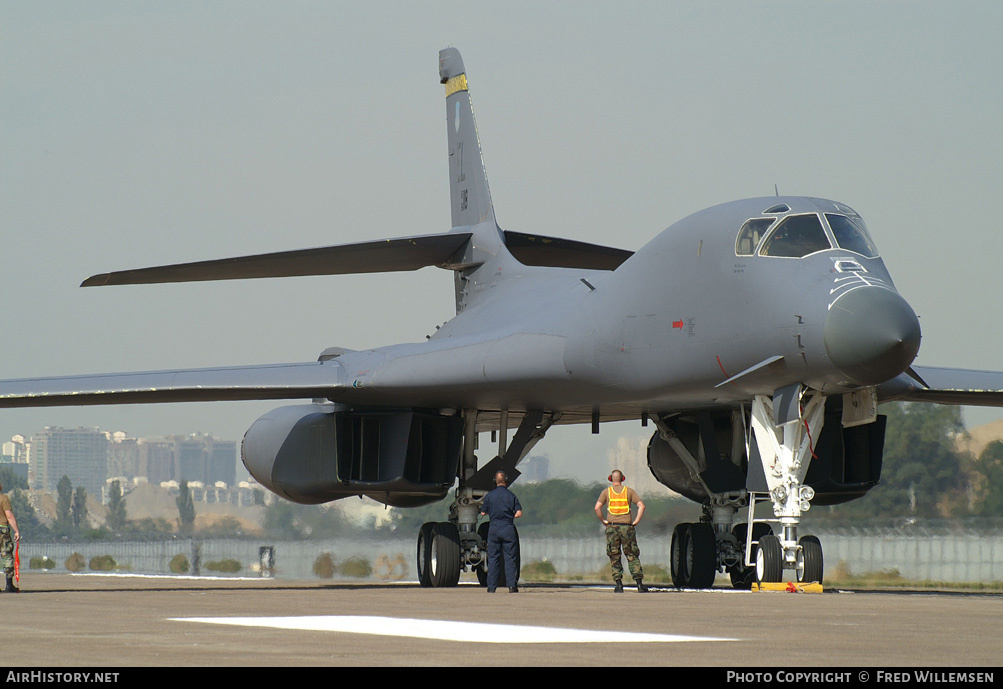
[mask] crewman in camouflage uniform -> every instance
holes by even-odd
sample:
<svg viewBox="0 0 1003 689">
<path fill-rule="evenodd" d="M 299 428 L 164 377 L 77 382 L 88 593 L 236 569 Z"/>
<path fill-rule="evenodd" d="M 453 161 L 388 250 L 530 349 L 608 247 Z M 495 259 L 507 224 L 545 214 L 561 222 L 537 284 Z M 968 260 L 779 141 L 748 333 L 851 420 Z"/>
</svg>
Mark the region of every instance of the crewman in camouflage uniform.
<svg viewBox="0 0 1003 689">
<path fill-rule="evenodd" d="M 20 540 L 20 535 L 9 497 L 1 492 L 4 487 L 0 483 L 0 564 L 6 577 L 6 593 L 16 593 L 20 590 L 13 584 L 14 570 L 14 543 Z"/>
<path fill-rule="evenodd" d="M 636 539 L 635 527 L 641 520 L 646 508 L 635 491 L 623 485 L 625 478 L 621 471 L 615 469 L 607 479 L 613 484 L 602 492 L 594 508 L 596 515 L 606 528 L 607 553 L 610 559 L 613 578 L 616 584 L 614 593 L 623 593 L 623 569 L 621 559 L 621 550 L 626 557 L 631 575 L 636 580 L 638 592 L 643 593 L 649 591 L 643 583 L 643 572 L 639 557 L 639 550 Z M 630 504 L 637 504 L 637 518 L 631 518 Z M 602 517 L 602 508 L 605 504 L 607 508 L 607 518 Z"/>
</svg>

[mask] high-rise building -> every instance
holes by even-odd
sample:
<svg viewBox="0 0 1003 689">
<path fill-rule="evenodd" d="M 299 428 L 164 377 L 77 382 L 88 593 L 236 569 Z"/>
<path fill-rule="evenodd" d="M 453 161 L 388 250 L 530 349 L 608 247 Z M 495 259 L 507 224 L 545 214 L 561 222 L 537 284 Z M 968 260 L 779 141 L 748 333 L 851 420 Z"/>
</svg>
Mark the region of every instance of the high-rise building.
<svg viewBox="0 0 1003 689">
<path fill-rule="evenodd" d="M 187 438 L 179 438 L 175 440 L 175 450 L 177 461 L 176 465 L 177 471 L 175 478 L 179 483 L 183 481 L 206 483 L 206 475 L 207 456 L 205 444 L 202 437 L 192 436 Z"/>
<path fill-rule="evenodd" d="M 205 485 L 213 485 L 220 482 L 233 487 L 236 483 L 236 442 L 216 439 L 207 434 L 195 434 L 187 436 L 178 436 L 140 441 L 140 467 L 145 469 L 145 475 L 150 483 L 157 484 L 173 481 L 179 484 L 183 481 L 199 482 Z"/>
<path fill-rule="evenodd" d="M 617 469 L 621 470 L 626 477 L 625 483 L 639 493 L 642 499 L 647 496 L 654 497 L 659 496 L 663 497 L 676 496 L 675 492 L 660 483 L 655 479 L 647 465 L 647 452 L 648 438 L 630 438 L 623 436 L 618 439 L 616 446 L 607 452 L 610 471 Z"/>
<path fill-rule="evenodd" d="M 548 457 L 543 455 L 535 455 L 527 458 L 520 463 L 518 468 L 521 473 L 521 479 L 526 482 L 541 482 L 550 479 L 550 473 L 549 469 L 550 461 Z"/>
<path fill-rule="evenodd" d="M 22 435 L 14 435 L 11 440 L 2 444 L 2 461 L 17 464 L 26 464 L 28 461 L 28 444 Z"/>
<path fill-rule="evenodd" d="M 140 441 L 140 461 L 137 475 L 146 476 L 149 483 L 156 485 L 175 480 L 176 473 L 176 467 L 174 447 L 174 441 L 162 437 L 161 439 L 144 439 Z"/>
<path fill-rule="evenodd" d="M 21 435 L 15 435 L 11 440 L 2 444 L 2 456 L 0 456 L 0 465 L 4 465 L 16 475 L 29 482 L 29 475 L 28 452 L 29 445 Z"/>
<path fill-rule="evenodd" d="M 44 490 L 55 490 L 62 477 L 67 476 L 74 487 L 83 486 L 90 495 L 100 496 L 107 476 L 108 440 L 104 433 L 95 428 L 66 429 L 55 427 L 47 427 L 31 437 L 32 449 L 30 460 L 34 466 L 35 483 L 33 487 Z"/>
<path fill-rule="evenodd" d="M 27 457 L 30 483 L 36 489 L 55 490 L 60 479 L 66 475 L 74 486 L 84 486 L 90 495 L 100 496 L 108 476 L 155 484 L 186 481 L 212 486 L 222 483 L 229 487 L 236 486 L 236 441 L 218 440 L 207 434 L 196 434 L 153 439 L 131 438 L 124 432 L 107 432 L 96 429 L 47 427 L 25 444 L 20 436 L 3 445 L 4 457 L 13 458 Z"/>
<path fill-rule="evenodd" d="M 225 441 L 210 438 L 211 442 L 207 452 L 207 484 L 214 484 L 221 482 L 231 487 L 236 485 L 236 467 L 237 445 L 236 441 Z"/>
<path fill-rule="evenodd" d="M 107 472 L 108 476 L 133 478 L 147 475 L 141 464 L 140 440 L 128 437 L 124 432 L 119 431 L 114 433 L 108 432 L 104 433 L 108 439 L 108 455 Z"/>
</svg>

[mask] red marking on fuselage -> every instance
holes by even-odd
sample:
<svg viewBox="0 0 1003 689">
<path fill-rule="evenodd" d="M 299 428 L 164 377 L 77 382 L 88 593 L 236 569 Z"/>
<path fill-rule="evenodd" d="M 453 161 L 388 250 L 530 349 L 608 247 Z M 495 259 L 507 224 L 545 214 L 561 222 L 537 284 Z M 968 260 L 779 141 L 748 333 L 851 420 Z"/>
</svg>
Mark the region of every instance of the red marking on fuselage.
<svg viewBox="0 0 1003 689">
<path fill-rule="evenodd" d="M 718 364 L 722 372 L 726 378 L 730 378 L 721 361 L 719 355 L 717 355 L 716 358 Z M 732 385 L 737 387 L 737 383 L 734 381 L 732 381 Z"/>
<path fill-rule="evenodd" d="M 684 325 L 684 321 L 680 320 L 681 321 L 674 321 L 671 326 L 675 329 L 682 329 Z"/>
<path fill-rule="evenodd" d="M 724 367 L 720 359 L 719 354 L 716 358 L 718 364 L 723 373 L 726 377 L 730 377 Z"/>
</svg>

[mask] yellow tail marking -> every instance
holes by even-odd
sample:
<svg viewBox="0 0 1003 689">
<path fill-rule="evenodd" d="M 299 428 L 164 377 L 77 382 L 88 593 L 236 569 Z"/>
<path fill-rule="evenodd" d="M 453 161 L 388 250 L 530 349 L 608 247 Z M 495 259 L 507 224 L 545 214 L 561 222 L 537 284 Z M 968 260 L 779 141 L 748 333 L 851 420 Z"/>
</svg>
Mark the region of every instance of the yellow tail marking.
<svg viewBox="0 0 1003 689">
<path fill-rule="evenodd" d="M 458 91 L 464 91 L 468 90 L 466 75 L 464 73 L 448 79 L 445 85 L 446 96 L 447 98 Z"/>
</svg>

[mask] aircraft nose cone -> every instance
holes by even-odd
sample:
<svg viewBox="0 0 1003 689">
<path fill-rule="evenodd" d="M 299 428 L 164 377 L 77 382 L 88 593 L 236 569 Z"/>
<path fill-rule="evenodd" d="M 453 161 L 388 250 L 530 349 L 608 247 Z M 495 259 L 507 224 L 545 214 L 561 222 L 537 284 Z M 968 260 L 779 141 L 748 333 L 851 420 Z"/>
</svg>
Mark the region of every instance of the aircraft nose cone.
<svg viewBox="0 0 1003 689">
<path fill-rule="evenodd" d="M 861 385 L 874 385 L 890 380 L 907 369 L 915 358 L 920 345 L 921 333 L 918 319 L 909 304 L 894 291 L 878 287 L 862 287 L 851 291 L 839 298 L 831 307 L 824 323 L 824 344 L 829 357 L 833 364 L 850 379 Z"/>
</svg>

